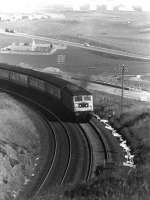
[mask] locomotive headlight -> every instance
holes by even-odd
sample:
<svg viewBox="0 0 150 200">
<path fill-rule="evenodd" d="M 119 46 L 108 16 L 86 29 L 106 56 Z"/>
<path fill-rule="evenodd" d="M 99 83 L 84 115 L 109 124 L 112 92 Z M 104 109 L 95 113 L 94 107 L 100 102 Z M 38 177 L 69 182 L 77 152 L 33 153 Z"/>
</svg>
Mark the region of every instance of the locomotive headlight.
<svg viewBox="0 0 150 200">
<path fill-rule="evenodd" d="M 77 108 L 78 106 L 77 102 L 76 104 L 75 102 L 74 107 Z"/>
</svg>

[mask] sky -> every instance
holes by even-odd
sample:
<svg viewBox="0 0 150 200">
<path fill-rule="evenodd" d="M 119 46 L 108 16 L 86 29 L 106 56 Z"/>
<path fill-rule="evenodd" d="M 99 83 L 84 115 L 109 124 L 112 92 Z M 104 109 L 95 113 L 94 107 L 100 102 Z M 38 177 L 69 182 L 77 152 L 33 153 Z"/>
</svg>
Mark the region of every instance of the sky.
<svg viewBox="0 0 150 200">
<path fill-rule="evenodd" d="M 0 11 L 5 12 L 19 12 L 25 11 L 25 12 L 34 10 L 36 8 L 48 5 L 52 5 L 57 4 L 57 5 L 62 4 L 76 6 L 90 3 L 92 6 L 92 4 L 94 5 L 95 3 L 100 5 L 102 4 L 109 5 L 110 8 L 114 6 L 119 4 L 123 4 L 129 7 L 135 5 L 140 6 L 144 9 L 142 10 L 149 10 L 150 12 L 150 0 L 0 0 Z"/>
</svg>

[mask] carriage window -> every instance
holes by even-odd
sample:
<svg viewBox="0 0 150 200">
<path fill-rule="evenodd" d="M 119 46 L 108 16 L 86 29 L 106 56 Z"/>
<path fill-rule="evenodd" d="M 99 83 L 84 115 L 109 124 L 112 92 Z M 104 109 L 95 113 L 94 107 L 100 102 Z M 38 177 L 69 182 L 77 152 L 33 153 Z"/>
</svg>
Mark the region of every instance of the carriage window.
<svg viewBox="0 0 150 200">
<path fill-rule="evenodd" d="M 91 101 L 91 96 L 84 96 L 84 100 L 87 101 Z"/>
<path fill-rule="evenodd" d="M 75 97 L 74 96 L 75 102 L 82 101 L 82 96 L 76 96 Z"/>
</svg>

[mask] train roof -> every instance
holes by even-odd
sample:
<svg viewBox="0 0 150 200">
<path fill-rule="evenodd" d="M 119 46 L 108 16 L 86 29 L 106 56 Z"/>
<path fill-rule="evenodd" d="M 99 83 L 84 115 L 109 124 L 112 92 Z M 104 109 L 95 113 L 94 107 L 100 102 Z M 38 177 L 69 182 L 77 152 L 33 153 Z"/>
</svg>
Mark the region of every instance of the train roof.
<svg viewBox="0 0 150 200">
<path fill-rule="evenodd" d="M 0 63 L 0 68 L 9 70 L 14 71 L 19 73 L 20 72 L 24 74 L 25 74 L 36 77 L 42 80 L 44 80 L 50 83 L 51 83 L 57 87 L 62 88 L 60 89 L 65 89 L 66 91 L 72 95 L 81 95 L 79 94 L 86 95 L 90 95 L 90 92 L 87 91 L 83 88 L 76 85 L 61 78 L 54 76 L 56 75 L 49 74 L 44 72 L 36 71 L 36 69 L 25 68 L 13 65 L 6 64 L 2 63 Z"/>
<path fill-rule="evenodd" d="M 69 82 L 68 82 L 66 86 L 63 88 L 67 91 L 70 92 L 74 95 L 81 95 L 79 94 L 86 95 L 90 95 L 90 93 L 86 90 L 83 88 Z"/>
</svg>

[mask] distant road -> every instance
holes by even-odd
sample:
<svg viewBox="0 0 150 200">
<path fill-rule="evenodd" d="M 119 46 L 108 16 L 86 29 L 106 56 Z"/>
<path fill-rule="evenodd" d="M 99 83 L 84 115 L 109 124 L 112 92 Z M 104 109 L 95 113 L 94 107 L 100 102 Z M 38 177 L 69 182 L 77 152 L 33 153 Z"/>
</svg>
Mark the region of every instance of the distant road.
<svg viewBox="0 0 150 200">
<path fill-rule="evenodd" d="M 145 56 L 132 53 L 112 49 L 99 47 L 89 45 L 88 43 L 79 43 L 73 42 L 57 39 L 46 37 L 40 36 L 29 34 L 17 32 L 13 33 L 9 33 L 4 31 L 5 30 L 0 30 L 0 34 L 10 35 L 15 36 L 29 38 L 43 41 L 59 43 L 74 47 L 81 48 L 93 51 L 109 54 L 113 55 L 126 57 L 136 59 L 138 59 L 150 61 L 150 56 Z"/>
</svg>

